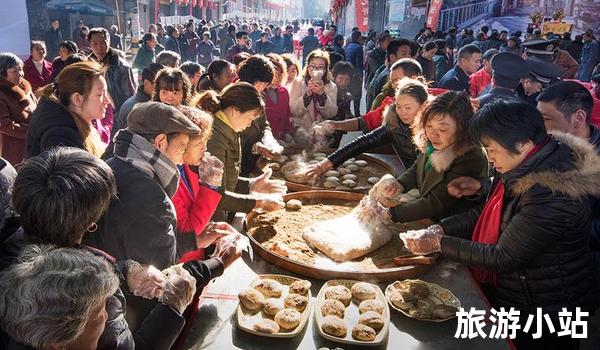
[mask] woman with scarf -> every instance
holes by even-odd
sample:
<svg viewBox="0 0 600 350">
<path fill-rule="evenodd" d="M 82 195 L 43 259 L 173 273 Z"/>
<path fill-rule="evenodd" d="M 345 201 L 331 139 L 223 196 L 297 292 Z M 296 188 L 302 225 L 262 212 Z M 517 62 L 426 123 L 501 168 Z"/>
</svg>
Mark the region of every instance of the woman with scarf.
<svg viewBox="0 0 600 350">
<path fill-rule="evenodd" d="M 447 183 L 460 176 L 468 176 L 482 180 L 488 178 L 488 161 L 483 149 L 473 142 L 468 132 L 468 124 L 474 112 L 469 97 L 465 94 L 457 92 L 446 92 L 428 103 L 424 109 L 420 119 L 414 127 L 414 142 L 421 152 L 414 163 L 395 181 L 379 180 L 386 183 L 377 184 L 384 189 L 376 195 L 377 200 L 389 209 L 392 221 L 397 222 L 408 222 L 428 218 L 438 220 L 470 209 L 479 202 L 463 198 L 452 197 L 447 191 Z M 417 199 L 398 203 L 400 194 L 417 188 L 419 192 Z"/>
<path fill-rule="evenodd" d="M 550 137 L 545 130 L 543 118 L 536 108 L 522 102 L 512 101 L 497 101 L 482 108 L 471 121 L 470 130 L 475 140 L 483 144 L 497 173 L 495 177 L 486 203 L 463 213 L 444 219 L 440 223 L 422 230 L 410 231 L 401 235 L 409 250 L 417 254 L 440 252 L 448 259 L 469 266 L 475 279 L 485 292 L 494 308 L 514 308 L 520 311 L 520 324 L 524 324 L 529 314 L 535 314 L 538 308 L 549 315 L 554 325 L 558 327 L 558 312 L 565 308 L 573 313 L 577 306 L 591 312 L 597 307 L 598 297 L 597 282 L 593 270 L 588 241 L 591 216 L 588 196 L 599 196 L 600 159 L 592 145 L 582 139 L 556 132 Z M 567 336 L 559 337 L 545 326 L 541 339 L 533 339 L 530 335 L 518 330 L 515 345 L 520 349 L 579 349 L 578 339 Z"/>
</svg>

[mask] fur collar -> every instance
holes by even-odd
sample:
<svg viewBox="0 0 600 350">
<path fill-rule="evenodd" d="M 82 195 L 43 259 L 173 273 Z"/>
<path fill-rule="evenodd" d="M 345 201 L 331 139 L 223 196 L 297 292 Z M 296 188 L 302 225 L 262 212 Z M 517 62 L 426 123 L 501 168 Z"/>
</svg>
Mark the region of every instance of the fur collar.
<svg viewBox="0 0 600 350">
<path fill-rule="evenodd" d="M 0 91 L 6 95 L 11 97 L 18 101 L 23 108 L 27 107 L 30 103 L 28 96 L 31 95 L 32 91 L 31 85 L 24 79 L 22 79 L 22 83 L 19 85 L 15 85 L 3 78 L 0 78 Z"/>
<path fill-rule="evenodd" d="M 447 171 L 451 166 L 454 160 L 462 156 L 474 146 L 470 147 L 464 147 L 461 149 L 456 149 L 456 147 L 449 147 L 442 150 L 438 150 L 434 152 L 431 156 L 431 163 L 434 169 L 439 173 Z"/>
<path fill-rule="evenodd" d="M 589 196 L 600 196 L 600 156 L 594 146 L 584 139 L 565 133 L 553 131 L 552 136 L 561 143 L 566 144 L 572 151 L 575 169 L 563 172 L 559 172 L 555 170 L 547 170 L 539 172 L 534 172 L 527 174 L 516 181 L 511 187 L 512 192 L 516 195 L 522 194 L 535 185 L 538 184 L 549 189 L 554 193 L 561 193 L 573 198 L 579 198 Z"/>
</svg>

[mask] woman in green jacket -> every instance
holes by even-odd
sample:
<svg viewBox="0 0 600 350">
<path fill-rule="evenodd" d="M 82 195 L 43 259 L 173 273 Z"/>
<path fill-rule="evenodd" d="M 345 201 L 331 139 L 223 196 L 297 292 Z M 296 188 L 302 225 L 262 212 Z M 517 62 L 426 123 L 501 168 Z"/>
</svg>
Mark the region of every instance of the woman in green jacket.
<svg viewBox="0 0 600 350">
<path fill-rule="evenodd" d="M 158 42 L 155 34 L 151 33 L 145 33 L 140 42 L 140 48 L 137 53 L 133 63 L 135 68 L 140 72 L 146 67 L 155 62 L 155 58 L 156 54 L 155 49 Z"/>
<path fill-rule="evenodd" d="M 224 171 L 221 190 L 222 198 L 213 217 L 214 221 L 225 221 L 237 212 L 249 212 L 256 207 L 270 212 L 284 207 L 282 196 L 288 190 L 282 180 L 270 180 L 271 170 L 255 178 L 244 178 L 239 176 L 241 159 L 240 133 L 251 125 L 253 120 L 259 117 L 264 111 L 265 106 L 261 95 L 250 83 L 239 82 L 228 86 L 219 93 L 209 90 L 201 94 L 193 104 L 213 115 L 213 122 L 212 135 L 207 144 L 207 151 L 224 163 Z"/>
<path fill-rule="evenodd" d="M 376 195 L 379 202 L 386 206 L 398 203 L 389 199 L 398 198 L 399 194 L 414 189 L 419 189 L 418 198 L 390 207 L 390 214 L 393 222 L 407 222 L 427 218 L 438 220 L 468 209 L 479 203 L 467 198 L 457 198 L 448 194 L 447 186 L 450 181 L 460 176 L 470 176 L 474 178 L 484 180 L 488 178 L 488 162 L 484 149 L 472 142 L 468 132 L 468 123 L 473 115 L 473 109 L 468 96 L 463 93 L 451 91 L 438 96 L 425 107 L 420 122 L 414 127 L 415 143 L 422 152 L 412 166 L 395 181 L 387 181 L 375 186 L 382 189 Z"/>
</svg>

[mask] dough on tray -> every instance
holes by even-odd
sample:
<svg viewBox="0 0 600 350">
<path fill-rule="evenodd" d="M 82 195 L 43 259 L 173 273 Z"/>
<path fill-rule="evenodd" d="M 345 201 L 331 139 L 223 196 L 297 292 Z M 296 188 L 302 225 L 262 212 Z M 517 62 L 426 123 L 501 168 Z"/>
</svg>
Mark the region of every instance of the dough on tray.
<svg viewBox="0 0 600 350">
<path fill-rule="evenodd" d="M 255 283 L 252 287 L 263 294 L 267 297 L 272 297 L 279 298 L 282 293 L 282 287 L 280 283 L 274 280 L 270 279 L 261 279 Z"/>
<path fill-rule="evenodd" d="M 256 311 L 260 310 L 265 300 L 264 296 L 260 292 L 255 289 L 251 288 L 247 288 L 238 293 L 238 297 L 242 305 L 248 310 L 252 311 Z"/>
<path fill-rule="evenodd" d="M 352 298 L 352 294 L 350 290 L 346 287 L 342 285 L 338 285 L 336 286 L 332 286 L 328 287 L 325 291 L 325 299 L 332 299 L 337 300 L 341 302 L 346 306 L 350 305 L 351 300 Z"/>
<path fill-rule="evenodd" d="M 337 337 L 342 338 L 346 337 L 347 333 L 348 327 L 344 321 L 344 320 L 336 316 L 331 315 L 324 317 L 321 329 L 327 334 Z"/>
<path fill-rule="evenodd" d="M 377 290 L 374 286 L 369 283 L 363 282 L 359 282 L 354 284 L 351 288 L 352 297 L 360 301 L 371 299 L 375 299 L 377 295 Z"/>
<path fill-rule="evenodd" d="M 293 282 L 289 287 L 289 292 L 292 293 L 303 295 L 307 295 L 307 294 L 311 287 L 311 282 L 307 280 L 300 280 Z"/>
<path fill-rule="evenodd" d="M 362 301 L 359 305 L 359 312 L 360 314 L 364 313 L 368 311 L 372 311 L 376 312 L 382 315 L 385 309 L 385 306 L 381 301 L 373 299 L 370 300 L 366 300 Z"/>
<path fill-rule="evenodd" d="M 308 304 L 308 298 L 305 296 L 297 294 L 289 294 L 284 300 L 283 302 L 285 307 L 298 310 L 299 312 L 303 312 L 307 306 Z"/>
<path fill-rule="evenodd" d="M 343 318 L 345 314 L 345 306 L 341 301 L 334 299 L 326 299 L 322 304 L 320 310 L 323 317 L 330 315 L 333 315 L 338 317 Z"/>
<path fill-rule="evenodd" d="M 267 318 L 265 318 L 253 324 L 253 329 L 257 331 L 272 334 L 279 332 L 280 328 L 278 324 L 272 320 Z"/>
<path fill-rule="evenodd" d="M 281 299 L 274 298 L 270 298 L 266 300 L 265 300 L 263 304 L 262 311 L 266 314 L 270 316 L 275 316 L 277 313 L 285 308 L 284 303 Z"/>
<path fill-rule="evenodd" d="M 276 315 L 274 319 L 280 327 L 287 330 L 291 330 L 298 326 L 300 322 L 302 314 L 298 311 L 294 309 L 289 309 L 290 308 L 279 311 Z"/>
<path fill-rule="evenodd" d="M 372 328 L 377 332 L 382 329 L 385 323 L 385 320 L 384 320 L 382 315 L 373 311 L 367 311 L 359 316 L 359 320 L 358 323 L 361 324 L 368 326 Z"/>
<path fill-rule="evenodd" d="M 302 203 L 300 200 L 296 199 L 290 199 L 286 204 L 286 208 L 290 210 L 296 211 L 301 209 L 302 207 Z"/>
<path fill-rule="evenodd" d="M 358 324 L 353 327 L 352 332 L 352 337 L 358 340 L 363 341 L 373 341 L 376 337 L 376 331 L 372 328 L 366 325 L 360 324 Z"/>
</svg>

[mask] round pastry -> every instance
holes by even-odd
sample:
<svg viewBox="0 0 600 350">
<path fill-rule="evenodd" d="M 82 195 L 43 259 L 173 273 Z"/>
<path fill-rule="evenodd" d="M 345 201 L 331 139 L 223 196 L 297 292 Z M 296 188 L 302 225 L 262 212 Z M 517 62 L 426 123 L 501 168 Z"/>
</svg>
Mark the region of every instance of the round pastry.
<svg viewBox="0 0 600 350">
<path fill-rule="evenodd" d="M 254 330 L 261 332 L 272 334 L 279 332 L 280 328 L 278 324 L 272 320 L 267 318 L 266 318 L 257 322 L 252 326 Z"/>
<path fill-rule="evenodd" d="M 332 177 L 328 177 L 324 180 L 327 181 L 337 182 L 339 183 L 340 181 L 338 177 L 336 177 L 330 176 Z"/>
<path fill-rule="evenodd" d="M 341 186 L 337 186 L 336 185 L 335 190 L 346 191 L 351 189 L 351 188 L 346 186 L 340 185 Z"/>
<path fill-rule="evenodd" d="M 368 162 L 364 160 L 357 160 L 353 163 L 360 167 L 366 167 L 368 164 Z"/>
<path fill-rule="evenodd" d="M 347 175 L 343 175 L 342 178 L 344 180 L 351 180 L 356 181 L 358 177 L 356 175 L 352 174 L 345 174 Z"/>
<path fill-rule="evenodd" d="M 266 314 L 270 316 L 274 316 L 280 311 L 284 309 L 284 303 L 282 300 L 275 298 L 270 298 L 265 300 L 262 307 L 262 311 Z"/>
<path fill-rule="evenodd" d="M 259 311 L 262 306 L 264 302 L 264 298 L 263 294 L 252 288 L 247 288 L 238 293 L 238 297 L 241 303 L 247 310 L 254 311 Z"/>
<path fill-rule="evenodd" d="M 346 175 L 351 173 L 351 171 L 346 168 L 340 167 L 341 168 L 337 168 L 337 172 L 338 171 L 340 175 Z"/>
<path fill-rule="evenodd" d="M 324 181 L 323 186 L 326 188 L 334 188 L 340 185 L 339 180 L 337 181 Z"/>
<path fill-rule="evenodd" d="M 307 295 L 308 291 L 309 291 L 311 286 L 311 282 L 307 280 L 300 280 L 293 282 L 289 287 L 289 292 L 292 293 L 303 295 Z"/>
<path fill-rule="evenodd" d="M 286 208 L 290 210 L 296 211 L 301 209 L 302 207 L 302 203 L 300 200 L 296 199 L 291 199 L 293 200 L 289 200 L 286 204 Z"/>
<path fill-rule="evenodd" d="M 329 287 L 325 291 L 325 299 L 333 299 L 338 300 L 346 306 L 350 304 L 352 297 L 351 291 L 346 287 L 342 285 L 333 286 Z"/>
<path fill-rule="evenodd" d="M 377 184 L 375 183 L 379 182 L 380 178 L 378 177 L 369 177 L 367 181 L 369 182 L 367 183 L 373 184 Z"/>
<path fill-rule="evenodd" d="M 344 164 L 341 164 L 345 167 L 349 167 L 347 166 L 352 165 L 354 164 L 354 161 L 350 160 L 348 160 L 342 163 Z"/>
<path fill-rule="evenodd" d="M 359 282 L 354 284 L 351 288 L 352 297 L 360 301 L 371 299 L 375 299 L 377 292 L 376 288 L 372 285 L 368 283 L 363 282 Z"/>
<path fill-rule="evenodd" d="M 358 323 L 361 324 L 368 326 L 372 328 L 376 331 L 378 331 L 383 328 L 385 322 L 383 318 L 380 314 L 373 311 L 367 311 L 359 316 L 359 320 Z"/>
<path fill-rule="evenodd" d="M 253 288 L 257 290 L 267 297 L 271 297 L 278 298 L 281 296 L 282 291 L 282 287 L 280 283 L 274 280 L 270 279 L 262 279 L 254 284 Z"/>
<path fill-rule="evenodd" d="M 353 172 L 355 172 L 359 170 L 361 168 L 357 165 L 355 164 L 351 164 L 347 166 L 347 169 Z"/>
<path fill-rule="evenodd" d="M 368 326 L 362 324 L 358 324 L 354 326 L 352 330 L 352 334 L 353 338 L 362 341 L 373 341 L 376 337 L 376 331 L 372 328 Z"/>
<path fill-rule="evenodd" d="M 339 300 L 333 299 L 328 299 L 323 302 L 320 309 L 321 311 L 322 316 L 326 316 L 331 315 L 343 318 L 345 314 L 345 305 L 341 302 Z"/>
<path fill-rule="evenodd" d="M 348 160 L 352 162 L 355 162 L 356 159 L 353 157 L 348 159 Z"/>
<path fill-rule="evenodd" d="M 349 180 L 345 180 L 341 183 L 345 186 L 352 188 L 356 187 L 357 183 L 353 180 L 347 179 Z"/>
<path fill-rule="evenodd" d="M 277 254 L 285 257 L 289 257 L 291 253 L 291 250 L 287 244 L 279 241 L 275 241 L 271 247 L 270 250 Z"/>
<path fill-rule="evenodd" d="M 359 305 L 359 313 L 362 314 L 369 311 L 373 311 L 379 313 L 379 314 L 383 314 L 385 307 L 383 303 L 381 301 L 377 300 L 363 300 Z"/>
<path fill-rule="evenodd" d="M 327 171 L 324 175 L 326 177 L 336 177 L 336 178 L 340 176 L 340 173 L 338 171 L 332 170 Z"/>
<path fill-rule="evenodd" d="M 343 319 L 336 316 L 329 315 L 329 316 L 324 317 L 323 322 L 321 328 L 324 333 L 337 337 L 342 338 L 346 337 L 348 327 L 347 326 Z"/>
<path fill-rule="evenodd" d="M 280 311 L 275 315 L 274 319 L 281 328 L 288 330 L 295 329 L 293 328 L 297 327 L 301 319 L 301 313 L 294 309 L 285 309 Z"/>
<path fill-rule="evenodd" d="M 453 306 L 443 304 L 434 305 L 431 309 L 432 316 L 435 318 L 442 319 L 450 318 L 456 316 L 457 308 Z"/>
<path fill-rule="evenodd" d="M 285 307 L 288 308 L 295 309 L 301 312 L 303 312 L 308 304 L 308 298 L 305 296 L 297 294 L 289 294 L 284 300 L 283 302 Z"/>
</svg>

